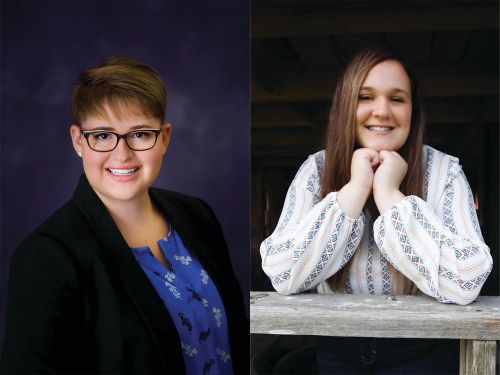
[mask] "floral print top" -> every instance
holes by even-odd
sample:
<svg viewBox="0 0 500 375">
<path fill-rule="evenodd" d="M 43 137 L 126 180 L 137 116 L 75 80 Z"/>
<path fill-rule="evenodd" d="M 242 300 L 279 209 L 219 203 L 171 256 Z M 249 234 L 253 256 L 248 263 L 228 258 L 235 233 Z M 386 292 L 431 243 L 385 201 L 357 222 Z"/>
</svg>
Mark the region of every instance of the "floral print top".
<svg viewBox="0 0 500 375">
<path fill-rule="evenodd" d="M 223 304 L 216 287 L 207 273 L 195 257 L 191 255 L 175 230 L 171 226 L 169 234 L 157 242 L 167 261 L 167 268 L 156 259 L 148 247 L 140 247 L 131 249 L 136 259 L 160 297 L 173 320 L 180 338 L 184 361 L 187 374 L 214 375 L 228 375 L 233 373 L 226 316 Z"/>
</svg>

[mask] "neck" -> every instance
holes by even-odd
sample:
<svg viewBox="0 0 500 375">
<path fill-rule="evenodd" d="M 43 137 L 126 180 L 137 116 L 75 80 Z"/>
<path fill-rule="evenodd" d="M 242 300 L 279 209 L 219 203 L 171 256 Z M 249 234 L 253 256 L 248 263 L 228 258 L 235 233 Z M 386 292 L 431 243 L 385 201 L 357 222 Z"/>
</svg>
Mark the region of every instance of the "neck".
<svg viewBox="0 0 500 375">
<path fill-rule="evenodd" d="M 114 201 L 102 196 L 98 192 L 97 194 L 106 207 L 115 222 L 119 227 L 132 225 L 136 223 L 146 222 L 145 218 L 153 216 L 155 212 L 154 207 L 148 193 L 146 191 L 141 197 L 128 201 Z"/>
</svg>

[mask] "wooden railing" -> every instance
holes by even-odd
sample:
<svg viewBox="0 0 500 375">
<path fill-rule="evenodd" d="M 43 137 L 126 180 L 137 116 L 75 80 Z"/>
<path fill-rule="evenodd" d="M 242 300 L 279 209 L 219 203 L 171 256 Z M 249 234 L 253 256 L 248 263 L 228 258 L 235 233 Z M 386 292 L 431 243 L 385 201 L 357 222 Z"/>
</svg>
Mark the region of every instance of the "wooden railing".
<svg viewBox="0 0 500 375">
<path fill-rule="evenodd" d="M 251 333 L 277 335 L 305 335 L 404 338 L 435 338 L 460 339 L 460 375 L 494 375 L 496 360 L 496 341 L 500 339 L 500 297 L 480 297 L 474 302 L 466 306 L 439 303 L 427 296 L 375 296 L 339 294 L 335 295 L 321 295 L 309 293 L 289 296 L 280 295 L 274 292 L 251 292 L 250 303 Z"/>
</svg>

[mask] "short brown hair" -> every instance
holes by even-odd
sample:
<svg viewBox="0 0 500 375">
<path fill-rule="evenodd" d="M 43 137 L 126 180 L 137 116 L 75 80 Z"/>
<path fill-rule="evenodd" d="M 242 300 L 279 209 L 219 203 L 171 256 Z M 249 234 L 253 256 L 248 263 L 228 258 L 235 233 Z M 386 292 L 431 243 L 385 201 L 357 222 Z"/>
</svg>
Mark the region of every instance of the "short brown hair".
<svg viewBox="0 0 500 375">
<path fill-rule="evenodd" d="M 165 119 L 167 93 L 164 85 L 158 73 L 150 67 L 142 63 L 123 56 L 113 56 L 97 67 L 87 69 L 78 76 L 78 82 L 74 88 L 72 98 L 72 111 L 75 122 L 79 125 L 90 115 L 105 116 L 103 108 L 106 103 L 116 116 L 120 117 L 123 113 L 123 106 L 135 105 L 143 115 L 158 119 L 163 123 Z"/>
</svg>

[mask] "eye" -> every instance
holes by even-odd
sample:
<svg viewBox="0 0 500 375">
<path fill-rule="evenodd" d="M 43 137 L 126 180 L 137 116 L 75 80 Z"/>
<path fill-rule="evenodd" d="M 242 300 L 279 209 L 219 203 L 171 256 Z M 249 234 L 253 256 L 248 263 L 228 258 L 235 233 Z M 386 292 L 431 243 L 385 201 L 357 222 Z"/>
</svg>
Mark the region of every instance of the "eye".
<svg viewBox="0 0 500 375">
<path fill-rule="evenodd" d="M 112 133 L 104 132 L 97 132 L 91 134 L 92 139 L 96 141 L 97 142 L 102 141 L 106 141 L 110 140 L 113 136 L 113 134 Z"/>
<path fill-rule="evenodd" d="M 361 101 L 365 101 L 372 100 L 372 97 L 370 95 L 364 94 L 362 94 L 358 96 L 358 100 Z"/>
<path fill-rule="evenodd" d="M 406 101 L 401 97 L 393 97 L 392 96 L 391 101 L 400 103 L 404 103 Z"/>
<path fill-rule="evenodd" d="M 132 138 L 138 139 L 141 140 L 147 140 L 152 136 L 152 132 L 150 131 L 136 131 L 131 134 Z"/>
</svg>

